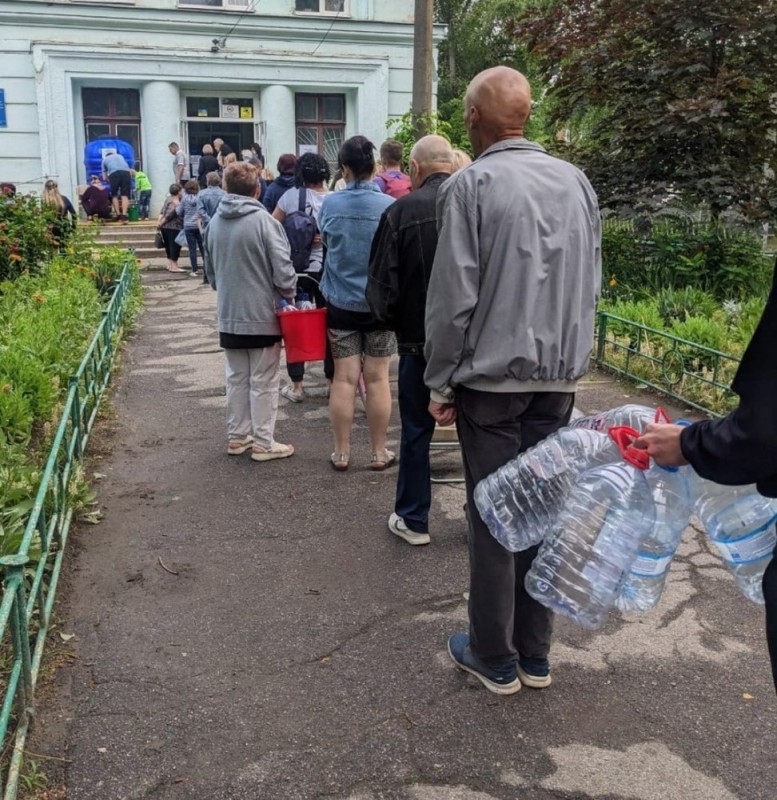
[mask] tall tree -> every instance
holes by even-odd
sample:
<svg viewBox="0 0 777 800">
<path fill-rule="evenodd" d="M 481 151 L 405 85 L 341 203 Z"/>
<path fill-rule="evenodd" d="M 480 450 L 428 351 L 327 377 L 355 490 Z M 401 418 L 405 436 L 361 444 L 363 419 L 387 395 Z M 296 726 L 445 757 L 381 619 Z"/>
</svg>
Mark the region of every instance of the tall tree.
<svg viewBox="0 0 777 800">
<path fill-rule="evenodd" d="M 479 72 L 491 66 L 502 64 L 524 70 L 526 66 L 526 51 L 521 42 L 514 37 L 504 22 L 513 18 L 524 8 L 526 0 L 435 0 L 436 20 L 448 27 L 447 38 L 440 44 L 438 69 L 439 77 L 438 95 L 442 105 L 461 95 L 469 81 Z"/>
<path fill-rule="evenodd" d="M 728 0 L 724 3 L 701 3 L 691 0 L 536 0 L 533 5 L 513 18 L 507 28 L 530 52 L 548 83 L 548 113 L 555 128 L 571 131 L 571 146 L 597 188 L 604 205 L 625 209 L 655 207 L 678 195 L 690 203 L 706 205 L 714 217 L 727 210 L 737 210 L 752 219 L 773 217 L 777 208 L 775 173 L 777 148 L 777 0 Z"/>
</svg>

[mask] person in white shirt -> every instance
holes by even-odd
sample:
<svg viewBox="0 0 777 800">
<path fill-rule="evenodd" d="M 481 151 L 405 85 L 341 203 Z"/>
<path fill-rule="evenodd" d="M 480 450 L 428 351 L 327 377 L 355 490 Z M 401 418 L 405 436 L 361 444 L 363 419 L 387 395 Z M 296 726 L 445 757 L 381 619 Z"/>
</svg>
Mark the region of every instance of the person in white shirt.
<svg viewBox="0 0 777 800">
<path fill-rule="evenodd" d="M 188 170 L 188 158 L 185 152 L 179 146 L 176 142 L 171 142 L 168 148 L 173 157 L 174 182 L 178 183 L 183 186 L 188 181 L 190 176 L 186 174 Z"/>
</svg>

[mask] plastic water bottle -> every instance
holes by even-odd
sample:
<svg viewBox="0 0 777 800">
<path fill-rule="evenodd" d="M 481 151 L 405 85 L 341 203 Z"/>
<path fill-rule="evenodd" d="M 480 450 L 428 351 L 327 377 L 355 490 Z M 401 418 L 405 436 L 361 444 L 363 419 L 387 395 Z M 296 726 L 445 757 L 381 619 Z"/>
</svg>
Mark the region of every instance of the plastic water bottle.
<svg viewBox="0 0 777 800">
<path fill-rule="evenodd" d="M 561 509 L 576 478 L 588 468 L 620 460 L 621 454 L 618 446 L 607 433 L 594 430 L 562 428 L 479 482 L 474 491 L 475 503 L 483 520 L 496 540 L 512 553 L 537 545 L 547 533 Z"/>
<path fill-rule="evenodd" d="M 298 294 L 295 300 L 295 306 L 297 310 L 311 310 L 316 308 L 315 303 L 311 301 L 310 297 L 307 293 L 303 291 Z"/>
<path fill-rule="evenodd" d="M 637 404 L 627 404 L 595 415 L 575 419 L 570 422 L 569 427 L 606 431 L 611 427 L 624 426 L 631 428 L 639 432 L 643 432 L 647 424 L 655 422 L 667 422 L 671 421 L 662 408 L 657 409 Z"/>
<path fill-rule="evenodd" d="M 654 464 L 645 474 L 652 496 L 655 518 L 653 529 L 642 542 L 623 586 L 616 600 L 616 605 L 621 611 L 634 612 L 643 612 L 655 607 L 663 590 L 671 561 L 680 543 L 683 533 L 690 521 L 692 506 L 688 480 L 688 468 L 663 468 Z"/>
<path fill-rule="evenodd" d="M 690 469 L 689 483 L 695 499 L 695 510 L 711 539 L 721 554 L 741 591 L 753 602 L 763 604 L 762 580 L 765 569 L 772 557 L 777 541 L 775 526 L 777 522 L 777 500 L 769 499 L 759 494 L 754 485 L 733 487 L 720 485 L 701 478 Z"/>
<path fill-rule="evenodd" d="M 294 305 L 284 298 L 280 298 L 277 304 L 277 308 L 278 312 L 284 312 L 295 311 L 297 310 Z"/>
<path fill-rule="evenodd" d="M 654 506 L 649 485 L 642 470 L 624 461 L 590 469 L 580 476 L 572 489 L 552 531 L 544 541 L 525 579 L 525 587 L 533 598 L 552 610 L 567 616 L 584 627 L 598 630 L 604 623 L 608 613 L 613 606 L 642 542 L 652 529 L 655 517 Z"/>
</svg>

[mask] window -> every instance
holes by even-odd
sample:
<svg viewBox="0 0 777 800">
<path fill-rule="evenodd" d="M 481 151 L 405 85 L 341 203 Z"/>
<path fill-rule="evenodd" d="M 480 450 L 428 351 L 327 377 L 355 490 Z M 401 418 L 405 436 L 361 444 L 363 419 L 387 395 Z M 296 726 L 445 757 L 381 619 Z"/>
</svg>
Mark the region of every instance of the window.
<svg viewBox="0 0 777 800">
<path fill-rule="evenodd" d="M 348 14 L 347 0 L 295 0 L 295 11 L 303 13 L 332 14 Z"/>
<path fill-rule="evenodd" d="M 253 98 L 239 97 L 197 96 L 186 96 L 186 117 L 199 119 L 206 118 L 233 119 L 254 120 L 254 102 Z"/>
<path fill-rule="evenodd" d="M 296 94 L 296 129 L 297 155 L 307 152 L 315 152 L 320 154 L 329 162 L 332 167 L 336 167 L 340 148 L 344 140 L 345 126 L 345 95 L 324 95 Z"/>
<path fill-rule="evenodd" d="M 245 11 L 249 6 L 251 0 L 178 0 L 179 7 L 212 8 L 226 10 L 236 10 Z"/>
<path fill-rule="evenodd" d="M 100 138 L 118 138 L 130 143 L 134 150 L 136 162 L 142 166 L 142 159 L 140 135 L 140 125 L 141 121 L 139 93 L 136 89 L 83 88 L 82 93 L 83 116 L 87 143 Z"/>
</svg>

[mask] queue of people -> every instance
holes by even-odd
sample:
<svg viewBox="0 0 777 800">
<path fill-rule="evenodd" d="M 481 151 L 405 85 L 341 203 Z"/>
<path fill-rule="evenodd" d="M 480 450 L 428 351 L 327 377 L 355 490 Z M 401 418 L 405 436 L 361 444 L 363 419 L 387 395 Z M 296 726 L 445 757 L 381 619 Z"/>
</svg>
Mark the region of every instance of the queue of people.
<svg viewBox="0 0 777 800">
<path fill-rule="evenodd" d="M 500 66 L 475 76 L 465 95 L 465 123 L 476 161 L 435 134 L 414 144 L 404 173 L 402 145 L 390 140 L 382 144 L 378 161 L 373 143 L 358 134 L 341 144 L 336 174 L 317 153 L 281 154 L 274 178 L 257 143 L 239 157 L 221 138 L 204 147 L 197 179 L 186 176 L 188 160 L 176 143 L 170 143 L 174 179 L 157 221 L 170 273 L 185 273 L 178 263 L 183 242 L 188 244 L 192 276 L 199 276 L 215 290 L 220 345 L 225 351 L 227 454 L 264 462 L 292 457 L 295 447 L 274 438 L 280 396 L 297 404 L 305 401 L 305 363 L 287 363 L 289 383 L 281 388 L 281 331 L 276 310 L 280 300 L 293 304 L 301 291 L 326 310 L 327 354 L 324 364 L 333 444 L 329 467 L 342 474 L 352 466 L 352 430 L 357 389 L 363 380 L 370 449 L 368 469 L 383 472 L 398 463 L 386 442 L 392 406 L 388 365 L 398 352 L 398 398 L 401 433 L 395 502 L 387 517 L 387 530 L 411 546 L 430 545 L 431 486 L 429 449 L 436 426 L 456 425 L 464 463 L 470 561 L 469 628 L 449 636 L 448 653 L 458 668 L 475 676 L 490 692 L 505 695 L 549 686 L 553 613 L 525 593 L 524 578 L 538 548 L 512 554 L 496 542 L 477 513 L 472 494 L 479 481 L 569 422 L 577 384 L 588 368 L 601 280 L 601 225 L 596 195 L 583 172 L 523 137 L 531 106 L 531 89 L 524 75 Z M 661 466 L 691 463 L 700 475 L 729 485 L 756 483 L 763 495 L 777 497 L 775 396 L 777 367 L 770 344 L 777 332 L 777 272 L 773 291 L 733 385 L 742 402 L 727 418 L 686 427 L 654 425 L 637 441 Z M 145 191 L 142 173 L 131 171 L 123 158 L 108 154 L 102 164 L 110 195 L 95 175 L 81 202 L 91 217 L 113 212 L 125 221 L 130 177 Z M 44 203 L 55 211 L 54 234 L 62 244 L 77 220 L 72 204 L 51 180 L 44 189 Z M 772 562 L 764 577 L 768 640 L 777 690 L 777 562 Z M 310 218 L 313 230 L 304 264 L 292 250 L 289 223 L 300 215 Z M 14 186 L 3 184 L 3 194 L 11 197 Z"/>
</svg>

